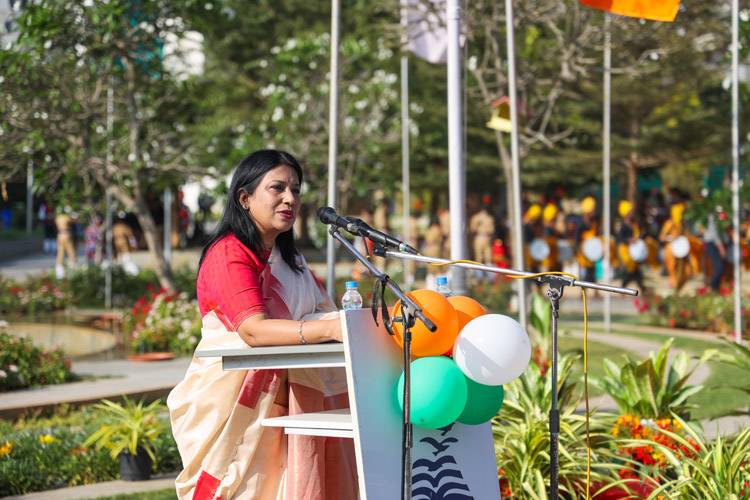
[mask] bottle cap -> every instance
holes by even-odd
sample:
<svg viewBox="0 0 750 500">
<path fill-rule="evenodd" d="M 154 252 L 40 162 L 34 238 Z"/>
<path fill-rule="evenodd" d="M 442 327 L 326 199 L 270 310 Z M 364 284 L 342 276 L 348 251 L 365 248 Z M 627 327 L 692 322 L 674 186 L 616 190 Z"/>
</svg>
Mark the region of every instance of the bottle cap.
<svg viewBox="0 0 750 500">
<path fill-rule="evenodd" d="M 436 279 L 436 283 L 439 285 L 446 284 L 447 286 L 447 277 L 437 277 Z"/>
<path fill-rule="evenodd" d="M 346 284 L 346 289 L 358 288 L 357 287 L 357 282 L 355 281 L 347 281 Z"/>
</svg>

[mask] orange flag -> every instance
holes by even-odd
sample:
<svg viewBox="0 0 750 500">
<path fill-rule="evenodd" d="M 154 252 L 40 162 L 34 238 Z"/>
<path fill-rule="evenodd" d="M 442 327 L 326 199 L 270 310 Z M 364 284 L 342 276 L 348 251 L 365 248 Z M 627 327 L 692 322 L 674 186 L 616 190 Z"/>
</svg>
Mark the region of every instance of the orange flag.
<svg viewBox="0 0 750 500">
<path fill-rule="evenodd" d="M 582 3 L 588 6 L 607 11 L 614 14 L 645 19 L 670 22 L 674 21 L 679 8 L 680 0 L 578 0 Z"/>
</svg>

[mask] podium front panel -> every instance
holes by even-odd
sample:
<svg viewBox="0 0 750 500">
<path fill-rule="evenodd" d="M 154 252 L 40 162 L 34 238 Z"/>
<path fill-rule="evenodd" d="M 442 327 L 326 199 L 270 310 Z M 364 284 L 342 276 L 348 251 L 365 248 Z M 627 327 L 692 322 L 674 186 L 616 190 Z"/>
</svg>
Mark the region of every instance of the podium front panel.
<svg viewBox="0 0 750 500">
<path fill-rule="evenodd" d="M 401 349 L 388 334 L 382 324 L 376 326 L 370 309 L 343 311 L 341 319 L 344 333 L 347 378 L 359 478 L 361 500 L 395 500 L 401 498 L 402 419 L 396 387 L 403 370 L 403 354 Z M 490 423 L 473 426 L 454 423 L 442 429 L 425 429 L 414 426 L 414 444 L 412 452 L 412 499 L 417 500 L 445 499 L 458 500 L 492 500 L 500 498 L 498 479 L 492 432 Z"/>
</svg>

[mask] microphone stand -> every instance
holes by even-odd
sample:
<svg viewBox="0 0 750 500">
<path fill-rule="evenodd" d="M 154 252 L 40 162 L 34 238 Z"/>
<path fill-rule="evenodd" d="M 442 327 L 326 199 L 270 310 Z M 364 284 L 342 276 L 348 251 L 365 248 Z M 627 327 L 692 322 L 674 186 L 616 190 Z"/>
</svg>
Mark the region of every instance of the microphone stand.
<svg viewBox="0 0 750 500">
<path fill-rule="evenodd" d="M 550 500 L 559 500 L 559 447 L 560 413 L 558 407 L 558 389 L 557 384 L 558 368 L 557 364 L 559 303 L 565 286 L 574 286 L 634 296 L 639 295 L 637 290 L 596 283 L 577 280 L 569 276 L 557 274 L 543 274 L 539 276 L 533 273 L 491 266 L 461 262 L 448 264 L 454 266 L 517 277 L 526 277 L 549 285 L 547 292 L 552 312 L 551 379 L 552 397 L 549 415 L 550 453 Z M 380 257 L 391 257 L 428 263 L 450 263 L 451 260 L 414 255 L 398 251 L 383 250 L 374 252 Z"/>
<path fill-rule="evenodd" d="M 431 332 L 437 329 L 435 324 L 425 316 L 420 307 L 409 297 L 405 295 L 395 282 L 379 270 L 348 241 L 340 234 L 336 226 L 331 225 L 328 230 L 332 237 L 337 240 L 365 266 L 373 277 L 387 286 L 398 298 L 401 304 L 401 318 L 393 318 L 392 322 L 401 322 L 403 326 L 403 348 L 404 382 L 402 431 L 402 477 L 401 500 L 412 500 L 412 464 L 413 430 L 410 413 L 410 399 L 411 330 L 418 318 Z M 384 319 L 385 326 L 389 334 L 393 336 L 392 324 L 388 324 Z M 379 253 L 384 253 L 383 247 L 379 247 Z"/>
</svg>

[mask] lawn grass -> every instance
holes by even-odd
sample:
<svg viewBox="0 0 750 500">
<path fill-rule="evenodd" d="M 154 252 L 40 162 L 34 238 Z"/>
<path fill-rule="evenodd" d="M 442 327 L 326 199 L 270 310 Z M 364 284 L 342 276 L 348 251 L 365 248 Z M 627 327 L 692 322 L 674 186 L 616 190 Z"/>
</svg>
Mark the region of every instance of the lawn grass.
<svg viewBox="0 0 750 500">
<path fill-rule="evenodd" d="M 590 340 L 587 342 L 588 376 L 605 376 L 603 360 L 606 358 L 615 359 L 626 351 L 614 345 L 597 341 Z M 568 379 L 569 381 L 578 383 L 578 392 L 582 397 L 583 393 L 583 364 L 584 360 L 583 355 L 583 339 L 563 336 L 559 336 L 558 341 L 558 346 L 560 355 L 568 353 L 575 354 L 579 354 L 581 357 L 574 367 Z M 602 394 L 602 391 L 589 384 L 589 396 L 592 397 Z M 634 353 L 627 351 L 632 356 L 637 357 Z"/>
<path fill-rule="evenodd" d="M 750 395 L 731 387 L 747 387 L 747 373 L 735 367 L 723 363 L 711 361 L 707 364 L 710 369 L 710 376 L 702 382 L 704 389 L 689 399 L 689 402 L 698 406 L 691 413 L 692 418 L 701 420 L 721 417 L 734 410 L 747 410 L 750 406 Z M 648 340 L 661 345 L 670 338 L 674 338 L 672 352 L 682 350 L 693 356 L 697 357 L 710 348 L 730 354 L 731 350 L 722 342 L 717 342 L 714 337 L 707 333 L 707 339 L 669 335 L 664 333 L 648 332 L 617 329 L 611 333 Z M 603 361 L 605 357 L 615 361 L 622 360 L 621 355 L 625 353 L 623 349 L 613 345 L 603 349 L 589 340 L 589 375 L 603 375 Z M 564 345 L 570 350 L 576 349 L 582 351 L 582 340 L 559 337 L 560 352 L 564 352 Z M 582 368 L 581 371 L 574 371 L 573 376 L 582 378 Z M 598 333 L 603 333 L 603 329 L 589 329 Z M 642 357 L 630 353 L 635 360 Z M 592 391 L 592 396 L 600 394 Z"/>
<path fill-rule="evenodd" d="M 148 491 L 126 494 L 121 494 L 113 496 L 108 496 L 98 497 L 94 500 L 176 500 L 177 498 L 176 492 L 174 488 L 167 488 L 167 489 Z"/>
</svg>

